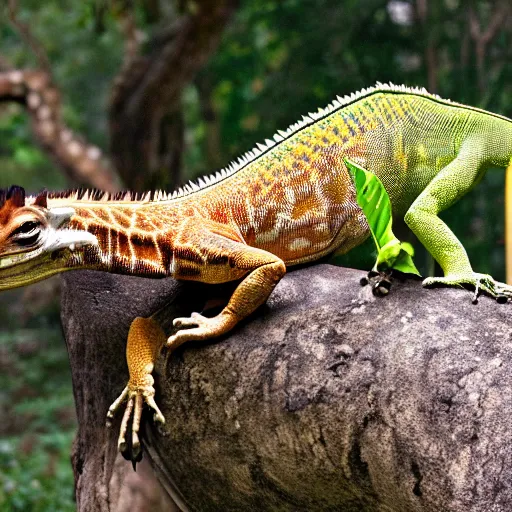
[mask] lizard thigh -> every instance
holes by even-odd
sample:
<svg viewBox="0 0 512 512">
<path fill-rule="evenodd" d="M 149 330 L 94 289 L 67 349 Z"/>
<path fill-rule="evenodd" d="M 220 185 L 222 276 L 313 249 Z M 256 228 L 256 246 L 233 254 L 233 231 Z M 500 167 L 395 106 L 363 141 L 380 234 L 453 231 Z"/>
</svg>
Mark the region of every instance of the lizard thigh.
<svg viewBox="0 0 512 512">
<path fill-rule="evenodd" d="M 478 158 L 469 158 L 466 154 L 465 157 L 458 157 L 440 171 L 413 203 L 405 215 L 405 222 L 425 247 L 441 266 L 445 274 L 455 274 L 472 271 L 467 254 L 461 243 L 447 225 L 439 218 L 438 214 L 449 207 L 469 191 L 478 179 L 481 165 Z"/>
</svg>

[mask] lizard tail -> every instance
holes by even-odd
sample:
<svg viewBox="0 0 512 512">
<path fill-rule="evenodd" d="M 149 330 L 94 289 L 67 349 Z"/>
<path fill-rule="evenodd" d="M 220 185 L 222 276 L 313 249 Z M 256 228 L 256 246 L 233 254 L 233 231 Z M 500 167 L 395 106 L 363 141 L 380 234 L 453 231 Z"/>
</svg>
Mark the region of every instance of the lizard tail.
<svg viewBox="0 0 512 512">
<path fill-rule="evenodd" d="M 506 272 L 506 280 L 507 284 L 512 284 L 512 158 L 506 170 L 505 185 L 505 250 Z"/>
</svg>

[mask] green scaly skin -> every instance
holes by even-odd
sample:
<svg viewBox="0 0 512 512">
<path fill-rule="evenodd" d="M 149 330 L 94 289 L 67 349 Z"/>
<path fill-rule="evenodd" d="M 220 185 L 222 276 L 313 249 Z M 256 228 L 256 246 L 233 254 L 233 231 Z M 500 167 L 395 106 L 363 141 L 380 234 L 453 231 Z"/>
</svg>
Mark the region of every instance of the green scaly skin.
<svg viewBox="0 0 512 512">
<path fill-rule="evenodd" d="M 474 301 L 480 292 L 484 292 L 502 301 L 512 297 L 512 287 L 494 280 L 492 276 L 475 272 L 472 268 L 467 253 L 459 240 L 438 215 L 457 201 L 479 182 L 490 166 L 506 167 L 510 164 L 512 156 L 512 122 L 507 118 L 474 108 L 460 105 L 433 96 L 409 98 L 404 102 L 397 93 L 388 95 L 387 101 L 390 107 L 407 113 L 409 121 L 397 131 L 388 160 L 377 160 L 371 156 L 359 160 L 363 167 L 380 178 L 389 194 L 394 213 L 401 213 L 405 210 L 404 219 L 409 227 L 442 268 L 445 277 L 429 277 L 423 281 L 423 285 L 472 286 L 475 290 Z M 404 181 L 396 177 L 405 176 Z"/>
</svg>

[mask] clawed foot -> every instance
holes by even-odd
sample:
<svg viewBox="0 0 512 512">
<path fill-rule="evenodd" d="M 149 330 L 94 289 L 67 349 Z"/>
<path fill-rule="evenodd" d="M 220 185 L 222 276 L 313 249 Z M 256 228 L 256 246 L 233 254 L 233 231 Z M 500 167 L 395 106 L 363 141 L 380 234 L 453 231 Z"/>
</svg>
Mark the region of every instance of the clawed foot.
<svg viewBox="0 0 512 512">
<path fill-rule="evenodd" d="M 474 292 L 472 302 L 476 305 L 479 296 L 482 292 L 496 299 L 498 303 L 504 303 L 512 298 L 512 286 L 495 281 L 490 275 L 477 273 L 470 273 L 466 274 L 454 274 L 443 277 L 432 277 L 428 278 L 423 281 L 423 286 L 427 287 L 436 285 L 457 286 L 461 286 L 468 285 L 474 287 Z"/>
<path fill-rule="evenodd" d="M 392 284 L 391 279 L 391 275 L 392 271 L 386 272 L 382 272 L 375 270 L 371 270 L 366 277 L 362 278 L 360 282 L 362 286 L 371 285 L 372 292 L 375 296 L 382 297 L 386 296 L 389 292 Z"/>
<path fill-rule="evenodd" d="M 153 379 L 151 375 L 146 375 L 145 384 L 140 386 L 133 385 L 129 383 L 118 398 L 114 402 L 110 407 L 107 414 L 107 426 L 111 427 L 113 416 L 123 402 L 127 401 L 126 408 L 122 419 L 118 441 L 118 449 L 127 460 L 132 460 L 135 469 L 135 464 L 142 459 L 142 451 L 141 444 L 138 433 L 139 433 L 142 412 L 144 401 L 154 412 L 154 421 L 164 425 L 165 419 L 154 399 L 155 391 L 153 385 Z M 131 435 L 127 440 L 128 426 L 131 419 Z"/>
<path fill-rule="evenodd" d="M 185 342 L 190 341 L 204 340 L 222 335 L 232 328 L 237 323 L 234 319 L 222 314 L 222 313 L 212 318 L 207 317 L 195 312 L 189 317 L 182 317 L 174 319 L 173 324 L 174 327 L 181 329 L 167 339 L 167 347 L 174 349 L 178 347 Z"/>
</svg>

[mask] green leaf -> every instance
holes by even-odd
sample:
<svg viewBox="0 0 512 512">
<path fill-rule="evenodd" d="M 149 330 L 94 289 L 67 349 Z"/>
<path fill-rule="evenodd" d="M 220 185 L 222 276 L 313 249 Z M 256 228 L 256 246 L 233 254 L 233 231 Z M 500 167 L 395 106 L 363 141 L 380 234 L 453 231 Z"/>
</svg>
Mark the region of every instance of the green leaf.
<svg viewBox="0 0 512 512">
<path fill-rule="evenodd" d="M 379 251 L 395 238 L 391 229 L 392 218 L 389 197 L 377 176 L 367 171 L 354 162 L 345 158 L 345 162 L 351 175 L 356 188 L 356 198 L 359 205 L 362 209 L 368 221 L 369 226 L 376 245 Z"/>
<path fill-rule="evenodd" d="M 344 160 L 356 188 L 356 199 L 367 219 L 371 234 L 375 243 L 378 254 L 374 268 L 378 270 L 395 269 L 405 273 L 410 273 L 420 276 L 419 272 L 413 262 L 414 249 L 410 244 L 401 242 L 397 239 L 392 230 L 392 213 L 390 199 L 380 179 L 374 174 L 368 171 L 346 157 Z"/>
</svg>

